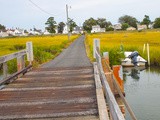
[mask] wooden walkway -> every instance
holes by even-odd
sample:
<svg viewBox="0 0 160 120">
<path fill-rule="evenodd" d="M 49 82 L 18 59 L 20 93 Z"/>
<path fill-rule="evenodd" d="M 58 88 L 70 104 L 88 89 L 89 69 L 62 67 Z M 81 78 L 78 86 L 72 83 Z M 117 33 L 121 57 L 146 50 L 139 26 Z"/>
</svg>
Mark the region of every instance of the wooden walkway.
<svg viewBox="0 0 160 120">
<path fill-rule="evenodd" d="M 77 67 L 75 68 L 41 68 L 33 70 L 22 77 L 6 86 L 6 88 L 0 91 L 0 119 L 22 119 L 26 118 L 31 119 L 35 118 L 40 119 L 49 118 L 47 119 L 53 118 L 57 118 L 61 117 L 61 119 L 65 118 L 72 119 L 78 119 L 73 117 L 81 116 L 79 119 L 94 120 L 98 119 L 98 114 L 96 96 L 95 82 L 94 81 L 93 67 Z"/>
</svg>

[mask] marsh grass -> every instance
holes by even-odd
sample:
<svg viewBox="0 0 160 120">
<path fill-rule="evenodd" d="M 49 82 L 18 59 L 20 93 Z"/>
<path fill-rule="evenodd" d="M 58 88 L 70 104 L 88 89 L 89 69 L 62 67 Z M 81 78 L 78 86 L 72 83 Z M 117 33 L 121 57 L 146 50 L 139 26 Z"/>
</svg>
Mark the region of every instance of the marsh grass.
<svg viewBox="0 0 160 120">
<path fill-rule="evenodd" d="M 68 39 L 67 35 L 56 35 L 54 36 L 44 36 L 26 37 L 22 37 L 4 38 L 0 38 L 0 56 L 1 56 L 12 53 L 16 52 L 20 50 L 25 49 L 26 45 L 26 42 L 31 41 L 33 42 L 34 61 L 33 64 L 35 66 L 37 66 L 54 58 L 64 49 L 70 45 L 75 39 L 79 37 L 79 35 L 72 35 L 70 41 L 68 41 Z M 12 60 L 8 62 L 8 66 L 10 66 L 9 70 L 10 74 L 11 72 L 15 72 L 17 70 L 16 63 L 17 65 L 16 60 Z"/>
<path fill-rule="evenodd" d="M 158 30 L 152 30 L 154 31 L 148 30 L 150 31 L 143 31 L 139 32 L 137 31 L 129 32 L 125 31 L 119 32 L 111 32 L 107 33 L 91 34 L 87 35 L 86 39 L 86 43 L 88 47 L 90 52 L 87 52 L 91 55 L 87 55 L 91 58 L 89 59 L 94 59 L 92 58 L 93 54 L 93 39 L 97 38 L 101 40 L 100 41 L 101 53 L 107 51 L 109 51 L 110 57 L 110 61 L 112 65 L 116 64 L 120 64 L 120 59 L 124 57 L 124 55 L 119 54 L 123 51 L 120 50 L 120 47 L 122 44 L 124 51 L 138 51 L 140 55 L 146 59 L 147 59 L 147 52 L 146 50 L 143 54 L 143 48 L 144 44 L 149 43 L 150 47 L 150 57 L 151 65 L 160 66 L 160 31 Z"/>
</svg>

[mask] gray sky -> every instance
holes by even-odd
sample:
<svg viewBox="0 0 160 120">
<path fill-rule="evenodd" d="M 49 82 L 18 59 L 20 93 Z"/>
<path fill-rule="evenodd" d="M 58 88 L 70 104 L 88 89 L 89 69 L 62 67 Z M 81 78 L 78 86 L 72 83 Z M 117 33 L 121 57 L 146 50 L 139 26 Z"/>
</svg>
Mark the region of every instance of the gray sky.
<svg viewBox="0 0 160 120">
<path fill-rule="evenodd" d="M 35 3 L 41 8 L 45 11 L 43 12 L 34 5 L 28 0 L 0 0 L 0 24 L 4 25 L 8 28 L 14 28 L 16 27 L 23 28 L 27 29 L 35 27 L 40 29 L 44 29 L 46 20 L 51 16 L 55 17 L 56 22 L 62 22 L 60 21 L 66 22 L 66 18 L 65 5 L 67 4 L 72 7 L 69 10 L 69 17 L 73 19 L 77 24 L 78 25 L 82 25 L 85 20 L 91 17 L 95 18 L 101 17 L 105 18 L 109 21 L 110 21 L 114 24 L 118 22 L 118 18 L 123 15 L 130 15 L 135 17 L 140 21 L 143 19 L 145 14 L 150 16 L 150 19 L 153 21 L 155 18 L 160 17 L 160 0 L 107 0 L 31 0 Z M 44 13 L 46 12 L 49 14 Z"/>
</svg>

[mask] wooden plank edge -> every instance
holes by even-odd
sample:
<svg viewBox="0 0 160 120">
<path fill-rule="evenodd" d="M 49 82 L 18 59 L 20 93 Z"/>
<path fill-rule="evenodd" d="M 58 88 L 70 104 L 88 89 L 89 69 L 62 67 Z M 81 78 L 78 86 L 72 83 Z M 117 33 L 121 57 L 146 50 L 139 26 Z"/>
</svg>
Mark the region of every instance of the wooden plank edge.
<svg viewBox="0 0 160 120">
<path fill-rule="evenodd" d="M 109 120 L 108 112 L 107 109 L 105 100 L 104 95 L 102 88 L 102 83 L 101 85 L 100 77 L 98 71 L 97 63 L 95 62 L 93 63 L 94 67 L 94 75 L 95 79 L 96 91 L 97 101 L 98 107 L 99 119 L 102 120 Z"/>
</svg>

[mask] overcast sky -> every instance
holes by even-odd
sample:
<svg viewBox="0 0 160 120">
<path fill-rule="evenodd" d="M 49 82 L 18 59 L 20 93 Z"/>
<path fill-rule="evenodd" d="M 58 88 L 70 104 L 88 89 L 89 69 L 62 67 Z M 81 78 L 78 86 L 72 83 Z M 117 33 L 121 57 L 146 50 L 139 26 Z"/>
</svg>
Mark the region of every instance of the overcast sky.
<svg viewBox="0 0 160 120">
<path fill-rule="evenodd" d="M 160 17 L 160 0 L 4 0 L 0 0 L 0 24 L 4 25 L 8 28 L 14 28 L 16 27 L 23 28 L 27 29 L 35 27 L 39 29 L 44 29 L 45 25 L 45 23 L 50 16 L 56 17 L 55 18 L 56 22 L 62 22 L 60 21 L 66 22 L 66 15 L 65 8 L 66 4 L 67 4 L 72 7 L 69 9 L 69 17 L 73 19 L 77 24 L 78 25 L 82 25 L 85 20 L 91 17 L 95 18 L 96 20 L 99 16 L 101 19 L 101 17 L 105 18 L 109 21 L 110 21 L 114 24 L 118 22 L 118 18 L 123 15 L 130 15 L 136 17 L 140 22 L 144 17 L 144 15 L 149 15 L 151 20 L 153 21 L 156 17 Z M 33 3 L 34 3 L 39 7 L 36 7 Z M 32 4 L 31 1 L 33 2 Z"/>
</svg>

